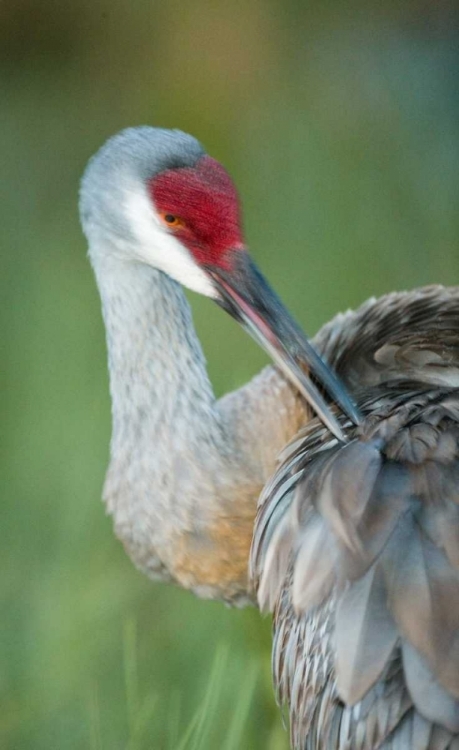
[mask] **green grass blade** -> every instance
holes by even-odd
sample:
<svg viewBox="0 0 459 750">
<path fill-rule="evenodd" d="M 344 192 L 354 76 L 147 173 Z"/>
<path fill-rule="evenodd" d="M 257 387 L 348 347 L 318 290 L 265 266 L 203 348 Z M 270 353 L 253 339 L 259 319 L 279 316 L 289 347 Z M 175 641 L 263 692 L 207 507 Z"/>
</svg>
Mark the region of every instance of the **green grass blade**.
<svg viewBox="0 0 459 750">
<path fill-rule="evenodd" d="M 139 703 L 138 698 L 139 693 L 138 686 L 137 651 L 137 628 L 135 619 L 132 617 L 125 621 L 123 635 L 123 648 L 124 670 L 126 701 L 127 715 L 130 738 L 134 735 L 138 708 Z"/>
<path fill-rule="evenodd" d="M 142 704 L 135 717 L 135 722 L 133 731 L 130 736 L 129 741 L 125 750 L 141 750 L 144 738 L 148 728 L 150 732 L 152 728 L 151 723 L 153 715 L 158 704 L 158 696 L 152 692 L 143 700 Z"/>
<path fill-rule="evenodd" d="M 224 684 L 228 661 L 229 647 L 225 645 L 217 648 L 207 689 L 200 711 L 200 717 L 190 750 L 199 750 L 205 747 L 205 743 L 208 737 L 221 693 L 222 687 Z"/>
<path fill-rule="evenodd" d="M 259 665 L 253 662 L 249 667 L 244 676 L 239 695 L 239 698 L 234 710 L 233 716 L 227 733 L 225 743 L 222 747 L 222 750 L 240 750 L 244 730 L 251 707 L 256 686 L 259 675 Z"/>
<path fill-rule="evenodd" d="M 189 750 L 200 750 L 200 748 L 204 748 L 204 744 L 208 737 L 212 724 L 212 720 L 215 714 L 215 710 L 221 693 L 221 687 L 224 683 L 224 675 L 228 660 L 228 656 L 229 650 L 228 646 L 224 645 L 217 648 L 207 688 L 202 704 L 196 712 L 191 721 L 177 749 L 178 750 L 186 750 L 189 746 Z"/>
</svg>

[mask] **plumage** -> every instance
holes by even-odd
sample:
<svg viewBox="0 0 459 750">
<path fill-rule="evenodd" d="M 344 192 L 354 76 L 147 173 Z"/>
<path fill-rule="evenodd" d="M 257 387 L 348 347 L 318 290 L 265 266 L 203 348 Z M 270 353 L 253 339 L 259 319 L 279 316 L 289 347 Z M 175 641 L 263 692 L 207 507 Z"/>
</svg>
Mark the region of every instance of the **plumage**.
<svg viewBox="0 0 459 750">
<path fill-rule="evenodd" d="M 456 747 L 459 742 L 459 396 L 457 377 L 459 361 L 459 288 L 432 287 L 408 293 L 393 294 L 365 303 L 357 312 L 340 315 L 320 331 L 314 342 L 351 390 L 364 417 L 358 428 L 342 419 L 349 442 L 341 445 L 313 419 L 283 452 L 279 467 L 260 500 L 251 555 L 252 572 L 261 605 L 274 610 L 274 655 L 280 638 L 284 657 L 274 660 L 274 676 L 279 701 L 290 706 L 291 737 L 294 750 L 307 748 L 430 749 Z M 283 580 L 274 580 L 276 534 L 269 530 L 283 485 L 290 482 L 282 519 L 284 529 L 280 571 Z M 304 689 L 302 702 L 290 698 L 307 661 L 309 671 L 327 675 L 311 690 Z M 270 554 L 269 587 L 265 581 L 265 557 Z M 273 608 L 265 592 L 279 591 Z M 327 634 L 318 648 L 316 633 L 322 628 Z"/>
<path fill-rule="evenodd" d="M 113 427 L 104 498 L 118 535 L 135 564 L 151 578 L 174 582 L 204 597 L 219 598 L 239 606 L 257 599 L 261 608 L 273 611 L 274 638 L 272 664 L 277 700 L 289 710 L 292 748 L 301 750 L 459 750 L 459 288 L 434 287 L 372 299 L 355 312 L 342 313 L 323 328 L 311 344 L 254 265 L 244 245 L 237 191 L 223 167 L 207 155 L 199 142 L 184 133 L 145 127 L 127 130 L 111 139 L 90 162 L 81 185 L 81 217 L 100 293 L 107 335 Z M 268 369 L 240 390 L 216 401 L 181 284 L 212 298 L 229 313 L 265 348 L 281 371 Z"/>
</svg>

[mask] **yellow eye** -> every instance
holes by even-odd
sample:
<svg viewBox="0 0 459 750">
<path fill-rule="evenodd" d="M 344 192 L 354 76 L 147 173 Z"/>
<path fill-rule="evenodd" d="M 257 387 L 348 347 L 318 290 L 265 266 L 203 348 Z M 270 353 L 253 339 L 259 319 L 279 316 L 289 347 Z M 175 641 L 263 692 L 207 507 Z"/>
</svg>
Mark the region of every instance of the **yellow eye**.
<svg viewBox="0 0 459 750">
<path fill-rule="evenodd" d="M 180 218 L 173 214 L 169 213 L 160 213 L 160 217 L 164 224 L 171 228 L 177 228 L 183 225 L 183 223 Z"/>
</svg>

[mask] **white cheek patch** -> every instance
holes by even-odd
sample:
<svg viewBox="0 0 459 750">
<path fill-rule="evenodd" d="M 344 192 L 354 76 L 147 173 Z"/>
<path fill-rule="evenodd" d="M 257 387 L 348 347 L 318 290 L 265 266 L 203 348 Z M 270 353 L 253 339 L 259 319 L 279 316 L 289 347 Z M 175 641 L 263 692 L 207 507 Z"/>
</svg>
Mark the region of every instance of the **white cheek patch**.
<svg viewBox="0 0 459 750">
<path fill-rule="evenodd" d="M 186 247 L 163 226 L 146 191 L 139 188 L 137 183 L 131 190 L 127 190 L 124 205 L 125 213 L 130 227 L 136 238 L 136 252 L 139 260 L 162 271 L 181 284 L 194 291 L 209 297 L 215 298 L 217 294 L 208 276 L 199 266 L 192 257 Z"/>
</svg>

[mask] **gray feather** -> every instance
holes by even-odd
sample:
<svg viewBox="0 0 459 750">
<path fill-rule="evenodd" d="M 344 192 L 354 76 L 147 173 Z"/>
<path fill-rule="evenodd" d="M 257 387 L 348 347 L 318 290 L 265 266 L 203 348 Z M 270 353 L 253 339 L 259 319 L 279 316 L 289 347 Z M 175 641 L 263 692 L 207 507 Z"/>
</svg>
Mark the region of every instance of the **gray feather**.
<svg viewBox="0 0 459 750">
<path fill-rule="evenodd" d="M 361 542 L 357 531 L 357 527 L 365 511 L 373 490 L 373 486 L 381 466 L 381 457 L 377 448 L 370 443 L 354 442 L 339 450 L 325 467 L 322 485 L 315 500 L 315 504 L 327 522 L 331 530 L 344 546 L 355 552 L 361 550 Z"/>
<path fill-rule="evenodd" d="M 336 564 L 338 557 L 335 540 L 320 517 L 316 514 L 309 522 L 306 527 L 301 533 L 297 541 L 298 551 L 295 559 L 292 589 L 292 596 L 293 606 L 297 612 L 304 612 L 322 601 L 325 596 L 329 595 L 333 586 Z"/>
<path fill-rule="evenodd" d="M 394 622 L 387 608 L 383 577 L 377 566 L 373 566 L 361 579 L 350 584 L 340 597 L 336 613 L 335 628 L 335 643 L 336 651 L 335 662 L 337 686 L 340 695 L 346 704 L 353 705 L 362 699 L 379 678 L 394 649 L 398 636 Z"/>
<path fill-rule="evenodd" d="M 263 558 L 258 588 L 258 600 L 261 611 L 272 611 L 275 605 L 285 578 L 291 558 L 294 534 L 291 525 L 291 521 L 288 516 L 284 516 L 273 529 L 273 533 L 270 536 L 270 541 L 266 553 Z"/>
<path fill-rule="evenodd" d="M 389 607 L 402 634 L 425 658 L 438 682 L 455 696 L 459 698 L 459 578 L 449 565 L 444 555 L 430 540 L 425 537 L 412 519 L 405 516 L 387 548 L 383 561 L 388 597 Z"/>
<path fill-rule="evenodd" d="M 420 655 L 408 643 L 404 643 L 402 650 L 404 669 L 408 688 L 413 699 L 421 714 L 427 719 L 441 724 L 452 732 L 459 733 L 459 701 L 455 699 L 435 681 L 431 671 Z"/>
<path fill-rule="evenodd" d="M 367 302 L 359 311 L 340 316 L 320 332 L 315 343 L 355 395 L 365 419 L 358 430 L 341 418 L 350 443 L 341 446 L 313 419 L 282 453 L 279 470 L 262 497 L 257 524 L 272 514 L 272 499 L 288 481 L 289 501 L 282 508 L 282 523 L 290 519 L 290 552 L 282 550 L 284 577 L 275 607 L 275 675 L 279 699 L 290 703 L 291 736 L 294 750 L 316 750 L 320 747 L 353 750 L 455 750 L 459 740 L 456 718 L 459 681 L 459 290 L 434 287 Z M 274 535 L 271 530 L 255 548 L 259 564 L 266 557 Z M 303 476 L 297 483 L 288 480 L 301 471 Z M 277 629 L 282 637 L 282 647 L 276 641 Z"/>
<path fill-rule="evenodd" d="M 404 467 L 394 463 L 385 463 L 380 472 L 369 503 L 357 528 L 357 532 L 362 542 L 362 550 L 360 554 L 352 554 L 350 550 L 345 550 L 342 556 L 347 578 L 352 581 L 362 576 L 377 559 L 383 550 L 403 514 L 407 512 L 410 507 L 412 484 L 408 471 Z"/>
</svg>

